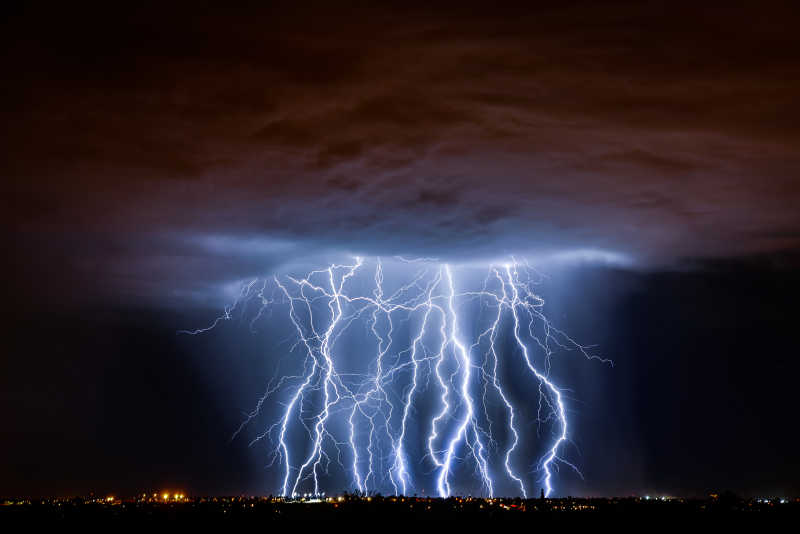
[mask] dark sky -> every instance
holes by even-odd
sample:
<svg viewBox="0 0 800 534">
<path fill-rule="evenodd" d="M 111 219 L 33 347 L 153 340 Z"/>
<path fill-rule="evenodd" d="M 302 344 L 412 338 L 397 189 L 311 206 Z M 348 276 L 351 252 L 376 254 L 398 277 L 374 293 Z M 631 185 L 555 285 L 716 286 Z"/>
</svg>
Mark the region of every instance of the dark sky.
<svg viewBox="0 0 800 534">
<path fill-rule="evenodd" d="M 277 3 L 222 11 L 172 3 L 78 7 L 27 3 L 4 8 L 0 39 L 4 83 L 0 84 L 0 209 L 5 246 L 5 339 L 0 376 L 4 421 L 0 430 L 0 495 L 136 490 L 172 484 L 203 493 L 267 492 L 263 452 L 227 438 L 262 390 L 264 356 L 257 341 L 232 328 L 199 340 L 175 336 L 176 329 L 205 324 L 229 297 L 236 283 L 310 258 L 342 254 L 430 256 L 453 262 L 480 262 L 517 255 L 549 264 L 548 308 L 563 329 L 601 348 L 618 366 L 575 365 L 576 428 L 586 480 L 566 481 L 561 490 L 582 494 L 665 492 L 697 494 L 725 486 L 744 493 L 800 493 L 798 464 L 796 315 L 800 235 L 800 57 L 798 8 L 791 2 L 559 2 L 505 4 L 458 2 L 417 9 L 408 3 Z"/>
</svg>

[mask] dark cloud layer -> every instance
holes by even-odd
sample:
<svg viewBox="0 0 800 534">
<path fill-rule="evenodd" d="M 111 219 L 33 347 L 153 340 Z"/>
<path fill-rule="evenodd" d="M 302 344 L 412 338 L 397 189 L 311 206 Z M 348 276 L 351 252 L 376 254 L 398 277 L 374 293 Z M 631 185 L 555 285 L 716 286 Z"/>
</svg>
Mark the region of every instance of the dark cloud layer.
<svg viewBox="0 0 800 534">
<path fill-rule="evenodd" d="M 800 53 L 795 34 L 798 18 L 793 3 L 555 2 L 500 6 L 457 3 L 434 8 L 278 3 L 265 8 L 218 11 L 158 5 L 130 9 L 32 6 L 12 12 L 3 26 L 3 60 L 7 80 L 2 90 L 4 216 L 16 242 L 35 243 L 37 234 L 66 243 L 81 241 L 103 273 L 115 272 L 115 264 L 142 265 L 137 284 L 164 273 L 163 258 L 206 254 L 210 264 L 216 256 L 190 246 L 211 235 L 242 239 L 278 239 L 296 243 L 292 256 L 314 249 L 463 258 L 590 249 L 622 253 L 640 265 L 660 265 L 688 257 L 735 256 L 797 247 L 800 222 L 798 172 Z M 212 280 L 231 261 L 228 255 L 201 276 Z M 286 259 L 285 253 L 252 265 L 254 271 Z M 65 261 L 84 274 L 79 259 L 65 250 Z"/>
</svg>

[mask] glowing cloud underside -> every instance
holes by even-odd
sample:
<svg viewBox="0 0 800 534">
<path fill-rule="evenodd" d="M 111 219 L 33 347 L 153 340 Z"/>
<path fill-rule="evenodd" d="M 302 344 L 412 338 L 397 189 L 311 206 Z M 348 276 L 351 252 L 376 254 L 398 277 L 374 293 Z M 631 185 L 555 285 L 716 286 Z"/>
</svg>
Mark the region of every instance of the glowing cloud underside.
<svg viewBox="0 0 800 534">
<path fill-rule="evenodd" d="M 480 493 L 493 497 L 500 488 L 526 497 L 540 485 L 548 496 L 553 490 L 553 473 L 562 464 L 578 470 L 561 456 L 569 431 L 564 392 L 550 377 L 553 349 L 576 350 L 589 359 L 599 359 L 548 322 L 542 312 L 544 301 L 532 291 L 539 278 L 526 263 L 491 266 L 478 288 L 460 287 L 452 267 L 427 260 L 415 262 L 398 258 L 411 274 L 387 284 L 384 262 L 356 259 L 350 264 L 334 264 L 301 277 L 279 276 L 245 283 L 237 301 L 207 328 L 181 332 L 196 336 L 218 326 L 246 303 L 257 303 L 251 324 L 280 307 L 284 308 L 297 339 L 287 351 L 298 373 L 277 375 L 236 434 L 255 421 L 270 402 L 279 408 L 278 415 L 250 443 L 267 442 L 272 452 L 270 467 L 281 470 L 280 494 L 288 496 L 343 489 L 326 484 L 334 468 L 350 479 L 350 490 L 362 493 L 381 492 L 408 495 L 428 488 L 444 498 L 454 492 L 454 479 L 471 479 Z M 537 443 L 522 443 L 526 437 Z"/>
</svg>

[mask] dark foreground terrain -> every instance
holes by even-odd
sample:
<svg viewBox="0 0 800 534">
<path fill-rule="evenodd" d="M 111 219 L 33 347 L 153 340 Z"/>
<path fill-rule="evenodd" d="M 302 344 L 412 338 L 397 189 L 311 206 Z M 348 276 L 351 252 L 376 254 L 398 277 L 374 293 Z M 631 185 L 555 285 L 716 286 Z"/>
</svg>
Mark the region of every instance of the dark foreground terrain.
<svg viewBox="0 0 800 534">
<path fill-rule="evenodd" d="M 800 518 L 800 499 L 740 499 L 733 497 L 701 499 L 656 499 L 626 498 L 494 499 L 460 498 L 438 499 L 407 497 L 356 497 L 348 496 L 320 499 L 287 500 L 269 497 L 184 498 L 180 500 L 143 497 L 129 500 L 85 498 L 42 500 L 7 499 L 0 502 L 0 525 L 10 520 L 39 521 L 148 523 L 153 522 L 197 522 L 256 523 L 271 520 L 341 520 L 356 521 L 404 519 L 503 519 L 545 522 L 612 520 L 653 522 L 666 520 L 755 521 L 774 519 L 784 520 Z"/>
</svg>

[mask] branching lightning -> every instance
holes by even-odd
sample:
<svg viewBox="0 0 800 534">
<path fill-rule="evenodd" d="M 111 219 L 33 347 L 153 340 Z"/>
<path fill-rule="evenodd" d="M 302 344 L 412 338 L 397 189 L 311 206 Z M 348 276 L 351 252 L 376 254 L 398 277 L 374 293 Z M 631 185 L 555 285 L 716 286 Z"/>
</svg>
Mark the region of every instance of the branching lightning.
<svg viewBox="0 0 800 534">
<path fill-rule="evenodd" d="M 244 283 L 236 301 L 206 328 L 180 332 L 196 336 L 210 331 L 255 301 L 258 310 L 250 321 L 251 326 L 282 306 L 296 338 L 285 354 L 293 372 L 280 370 L 235 434 L 239 434 L 273 406 L 278 410 L 251 443 L 267 442 L 271 455 L 270 467 L 281 470 L 280 493 L 285 496 L 324 492 L 334 469 L 348 478 L 349 490 L 364 494 L 387 491 L 401 496 L 432 489 L 441 498 L 469 486 L 490 497 L 501 491 L 529 496 L 531 488 L 542 487 L 548 497 L 553 491 L 554 472 L 562 465 L 578 470 L 564 458 L 564 448 L 569 439 L 566 396 L 551 374 L 551 358 L 555 349 L 576 350 L 587 358 L 603 361 L 554 326 L 543 315 L 544 300 L 532 290 L 541 277 L 528 264 L 515 261 L 502 265 L 491 265 L 478 290 L 460 286 L 451 266 L 432 259 L 411 260 L 395 258 L 412 275 L 386 283 L 385 263 L 357 258 L 349 264 L 334 264 L 301 277 L 285 275 Z"/>
</svg>

